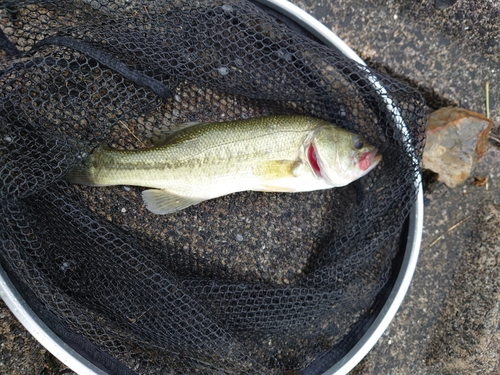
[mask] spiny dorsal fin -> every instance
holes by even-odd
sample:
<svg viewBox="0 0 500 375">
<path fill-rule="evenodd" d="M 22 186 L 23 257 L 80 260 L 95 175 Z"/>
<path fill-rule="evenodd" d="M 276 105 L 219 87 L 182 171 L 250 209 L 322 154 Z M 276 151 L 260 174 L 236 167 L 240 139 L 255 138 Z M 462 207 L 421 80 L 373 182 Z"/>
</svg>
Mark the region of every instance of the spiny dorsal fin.
<svg viewBox="0 0 500 375">
<path fill-rule="evenodd" d="M 185 129 L 203 123 L 199 122 L 192 121 L 194 122 L 189 122 L 176 124 L 172 124 L 165 126 L 161 128 L 159 133 L 153 138 L 152 146 L 154 147 L 161 146 L 168 142 L 172 136 L 174 134 L 180 131 Z"/>
</svg>

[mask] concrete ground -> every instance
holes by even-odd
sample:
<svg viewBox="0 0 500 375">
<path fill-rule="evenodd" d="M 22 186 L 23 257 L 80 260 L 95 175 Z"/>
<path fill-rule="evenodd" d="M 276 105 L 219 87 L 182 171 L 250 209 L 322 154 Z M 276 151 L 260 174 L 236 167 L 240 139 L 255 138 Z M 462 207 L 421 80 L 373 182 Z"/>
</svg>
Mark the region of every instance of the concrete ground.
<svg viewBox="0 0 500 375">
<path fill-rule="evenodd" d="M 352 375 L 386 374 L 500 374 L 500 223 L 500 144 L 492 139 L 487 152 L 464 185 L 451 190 L 438 182 L 426 187 L 424 234 L 419 263 L 410 289 L 397 315 L 381 339 L 363 361 L 352 371 Z M 396 0 L 381 2 L 373 0 L 301 1 L 292 1 L 323 22 L 358 53 L 369 65 L 398 78 L 419 89 L 426 99 L 431 110 L 450 105 L 456 105 L 485 114 L 485 83 L 489 80 L 491 117 L 495 124 L 494 135 L 500 139 L 500 1 L 424 0 L 418 1 Z M 63 366 L 32 338 L 0 300 L 0 374 L 55 374 L 68 373 Z M 488 178 L 487 185 L 474 185 L 474 176 Z"/>
</svg>

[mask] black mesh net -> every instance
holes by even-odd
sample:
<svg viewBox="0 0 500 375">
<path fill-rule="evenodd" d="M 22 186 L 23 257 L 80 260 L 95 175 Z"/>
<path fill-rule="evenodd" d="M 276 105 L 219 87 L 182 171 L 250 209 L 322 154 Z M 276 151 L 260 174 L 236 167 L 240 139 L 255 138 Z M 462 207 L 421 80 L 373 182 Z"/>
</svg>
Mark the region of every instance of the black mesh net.
<svg viewBox="0 0 500 375">
<path fill-rule="evenodd" d="M 417 92 L 392 79 L 364 68 L 318 42 L 299 26 L 259 4 L 243 0 L 205 1 L 88 0 L 4 1 L 0 5 L 0 262 L 30 305 L 63 340 L 102 369 L 115 374 L 283 374 L 314 373 L 335 362 L 374 315 L 374 307 L 396 273 L 405 222 L 416 196 L 415 182 L 424 140 L 424 103 Z M 98 146 L 105 144 L 118 149 L 143 149 L 178 124 L 193 121 L 214 122 L 277 114 L 305 114 L 322 118 L 363 136 L 383 154 L 382 162 L 366 176 L 343 188 L 296 194 L 245 192 L 210 200 L 171 215 L 154 215 L 143 206 L 140 187 L 86 187 L 67 183 L 63 176 Z M 401 119 L 408 128 L 408 135 L 400 129 Z"/>
</svg>

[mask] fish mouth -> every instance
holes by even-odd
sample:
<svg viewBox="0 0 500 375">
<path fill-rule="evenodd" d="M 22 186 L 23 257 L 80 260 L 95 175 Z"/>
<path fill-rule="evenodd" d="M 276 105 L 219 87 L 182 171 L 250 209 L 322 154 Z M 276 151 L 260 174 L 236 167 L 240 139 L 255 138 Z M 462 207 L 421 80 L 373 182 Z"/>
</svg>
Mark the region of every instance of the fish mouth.
<svg viewBox="0 0 500 375">
<path fill-rule="evenodd" d="M 358 160 L 358 165 L 361 170 L 365 172 L 367 172 L 374 168 L 380 161 L 382 157 L 382 155 L 378 152 L 377 148 L 372 150 L 364 153 Z"/>
</svg>

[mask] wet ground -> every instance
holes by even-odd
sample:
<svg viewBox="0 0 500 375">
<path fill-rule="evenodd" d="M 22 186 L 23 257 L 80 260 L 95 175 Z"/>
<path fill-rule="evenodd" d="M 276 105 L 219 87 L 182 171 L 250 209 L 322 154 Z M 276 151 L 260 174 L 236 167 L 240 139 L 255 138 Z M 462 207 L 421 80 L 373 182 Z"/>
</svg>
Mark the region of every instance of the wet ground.
<svg viewBox="0 0 500 375">
<path fill-rule="evenodd" d="M 426 186 L 424 233 L 420 257 L 411 287 L 398 313 L 386 332 L 365 359 L 353 370 L 351 374 L 500 374 L 500 200 L 500 144 L 492 139 L 487 152 L 465 184 L 452 190 L 439 183 Z M 367 0 L 309 1 L 293 1 L 324 23 L 359 54 L 369 65 L 398 78 L 419 89 L 427 100 L 431 110 L 450 105 L 456 105 L 485 114 L 485 83 L 489 80 L 491 117 L 495 124 L 493 135 L 500 139 L 500 3 L 491 1 L 422 0 L 417 2 L 402 0 L 380 2 Z M 14 318 L 4 304 L 0 301 L 0 374 L 38 374 L 44 369 L 45 374 L 58 374 L 65 369 L 47 353 Z M 486 184 L 478 183 L 473 177 L 488 177 Z"/>
</svg>

